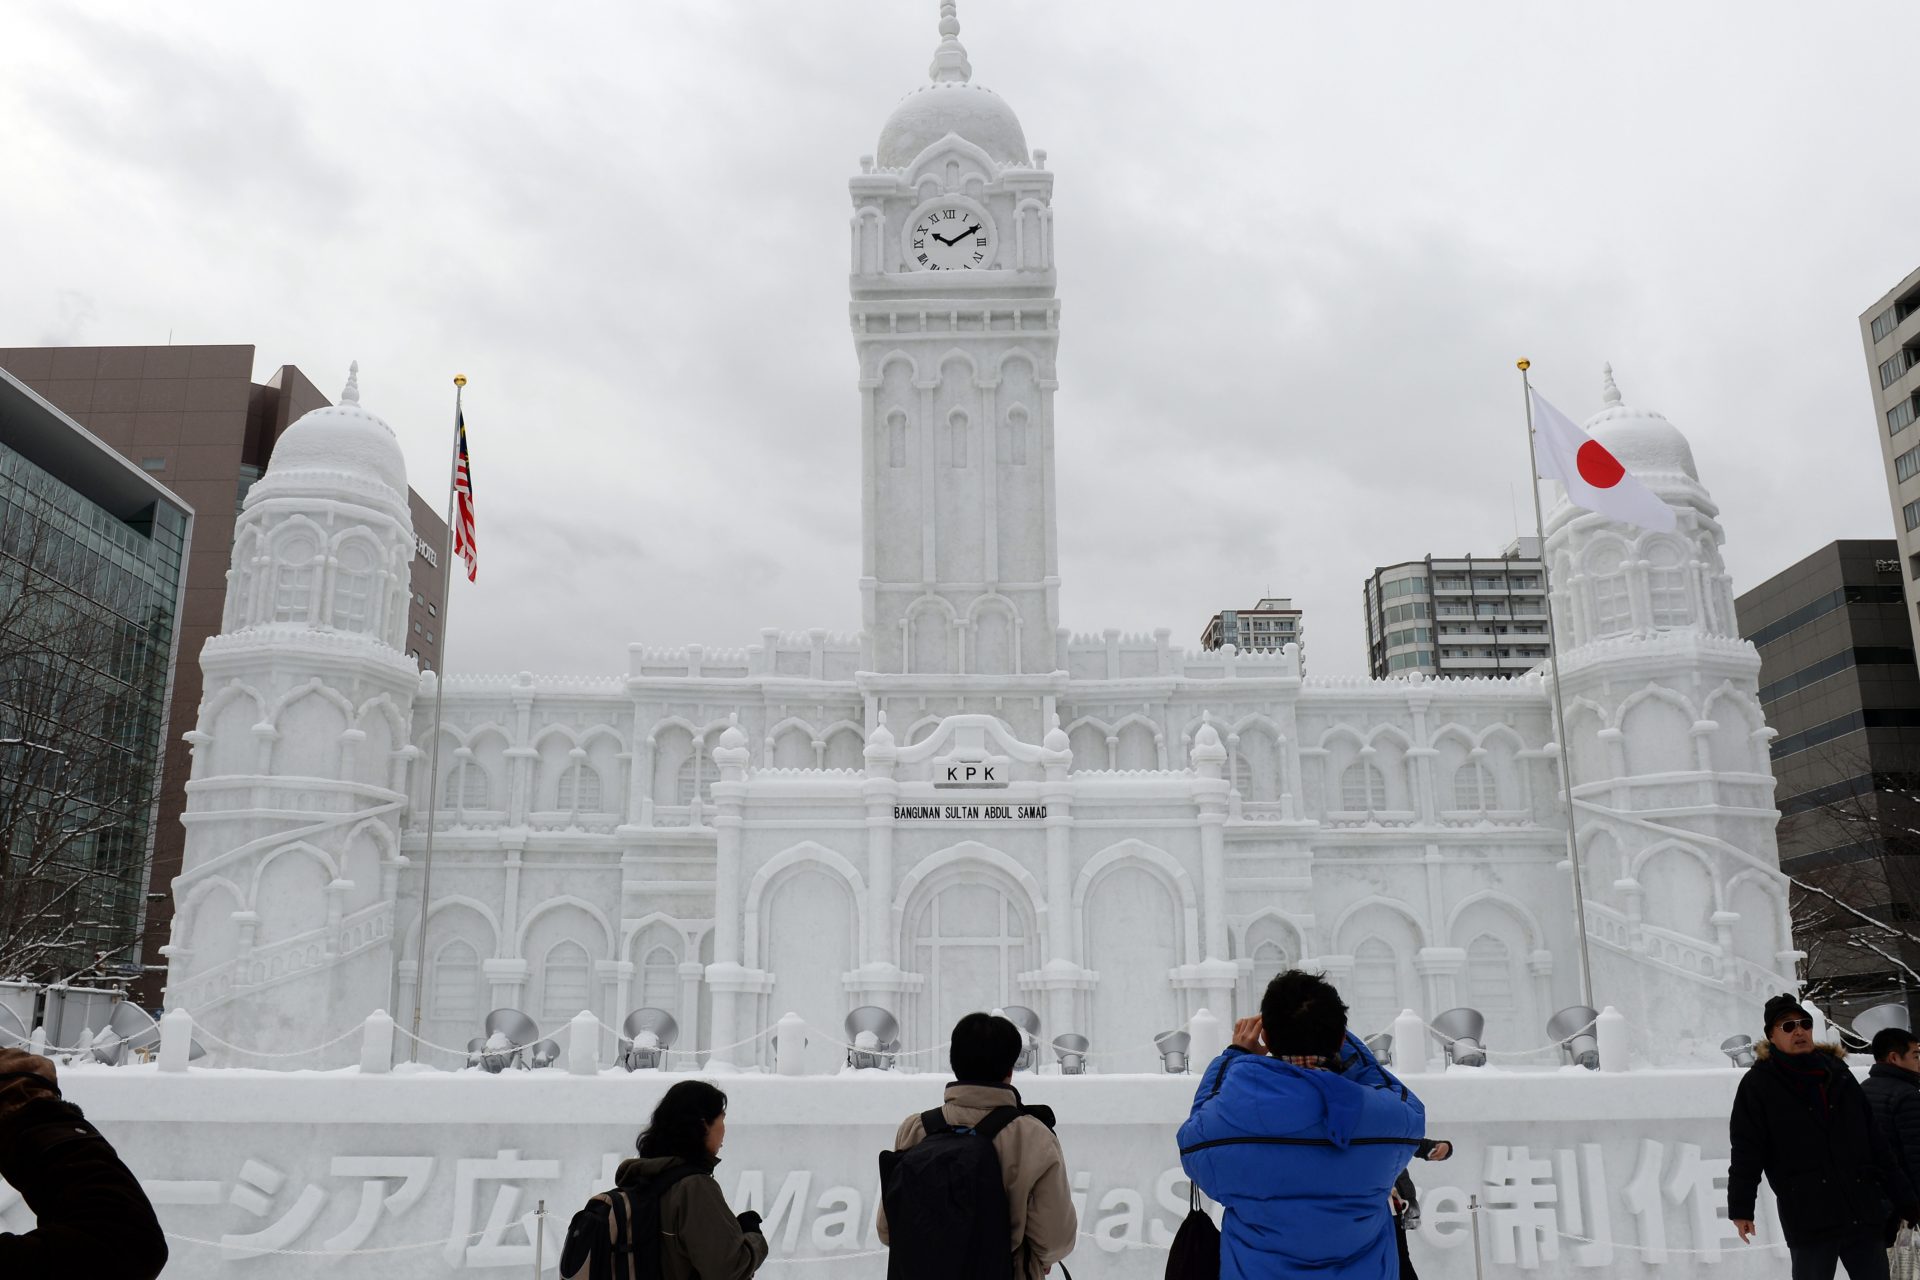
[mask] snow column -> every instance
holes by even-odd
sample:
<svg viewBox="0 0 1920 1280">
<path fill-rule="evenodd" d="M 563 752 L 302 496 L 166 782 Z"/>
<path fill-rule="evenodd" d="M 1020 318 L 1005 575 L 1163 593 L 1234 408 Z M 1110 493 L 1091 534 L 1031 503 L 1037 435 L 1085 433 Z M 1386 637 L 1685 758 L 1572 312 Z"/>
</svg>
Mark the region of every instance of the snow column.
<svg viewBox="0 0 1920 1280">
<path fill-rule="evenodd" d="M 1194 794 L 1198 815 L 1201 855 L 1203 906 L 1202 933 L 1204 957 L 1196 975 L 1200 980 L 1197 1004 L 1223 1016 L 1230 1009 L 1237 968 L 1228 957 L 1226 914 L 1224 835 L 1230 788 L 1224 777 L 1227 752 L 1211 722 L 1204 723 L 1196 735 L 1190 757 L 1197 777 Z"/>
<path fill-rule="evenodd" d="M 743 907 L 741 855 L 742 821 L 741 806 L 748 755 L 745 736 L 734 723 L 723 733 L 712 755 L 720 775 L 713 787 L 716 837 L 714 963 L 707 970 L 712 993 L 713 1025 L 710 1032 L 710 1068 L 726 1069 L 734 1065 L 740 1050 L 734 1046 L 754 1029 L 741 1028 L 740 995 L 752 985 L 742 962 L 741 914 Z"/>
<path fill-rule="evenodd" d="M 1069 782 L 1071 752 L 1056 715 L 1045 739 L 1041 760 L 1046 775 L 1042 793 L 1047 812 L 1043 824 L 1046 836 L 1049 957 L 1049 981 L 1046 986 L 1046 1027 L 1051 1037 L 1077 1030 L 1073 1010 L 1074 987 L 1063 979 L 1081 977 L 1073 952 L 1071 881 L 1072 788 Z"/>
</svg>

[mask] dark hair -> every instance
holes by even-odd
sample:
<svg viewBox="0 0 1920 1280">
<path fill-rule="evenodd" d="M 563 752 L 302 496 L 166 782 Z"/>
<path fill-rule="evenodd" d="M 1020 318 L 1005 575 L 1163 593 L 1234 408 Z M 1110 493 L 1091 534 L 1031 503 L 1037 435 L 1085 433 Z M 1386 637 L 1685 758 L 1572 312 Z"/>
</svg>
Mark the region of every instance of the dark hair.
<svg viewBox="0 0 1920 1280">
<path fill-rule="evenodd" d="M 1906 1053 L 1910 1047 L 1916 1043 L 1916 1035 L 1906 1028 L 1890 1027 L 1879 1031 L 1872 1039 L 1870 1046 L 1871 1055 L 1876 1062 L 1886 1061 L 1890 1057 Z"/>
<path fill-rule="evenodd" d="M 727 1095 L 713 1085 L 703 1080 L 683 1080 L 673 1085 L 658 1103 L 647 1126 L 635 1141 L 638 1154 L 644 1158 L 675 1157 L 690 1160 L 703 1160 L 708 1157 L 707 1132 L 712 1123 L 727 1112 Z"/>
<path fill-rule="evenodd" d="M 1010 1020 L 985 1012 L 974 1012 L 963 1017 L 955 1026 L 951 1038 L 950 1065 L 957 1080 L 970 1083 L 1002 1083 L 1010 1076 L 1025 1047 L 1020 1031 Z"/>
<path fill-rule="evenodd" d="M 1268 1051 L 1275 1056 L 1337 1056 L 1344 1042 L 1347 1029 L 1347 1009 L 1336 990 L 1322 975 L 1292 968 L 1275 976 L 1267 987 L 1260 1005 Z"/>
</svg>

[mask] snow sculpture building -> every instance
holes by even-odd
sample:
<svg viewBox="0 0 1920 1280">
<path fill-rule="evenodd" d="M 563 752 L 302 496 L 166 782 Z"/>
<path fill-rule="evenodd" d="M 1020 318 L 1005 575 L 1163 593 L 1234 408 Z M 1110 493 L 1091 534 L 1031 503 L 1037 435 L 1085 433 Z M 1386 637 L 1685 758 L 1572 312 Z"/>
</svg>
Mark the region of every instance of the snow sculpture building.
<svg viewBox="0 0 1920 1280">
<path fill-rule="evenodd" d="M 1059 628 L 1054 395 L 1059 326 L 1050 171 L 1004 100 L 975 83 L 948 3 L 929 82 L 899 103 L 851 183 L 851 324 L 860 408 L 863 632 L 767 632 L 743 650 L 632 648 L 626 674 L 599 679 L 449 678 L 438 777 L 426 777 L 433 688 L 401 651 L 410 537 L 401 460 L 390 431 L 348 395 L 290 430 L 240 516 L 224 633 L 208 644 L 168 999 L 236 1045 L 306 1047 L 340 1035 L 378 1006 L 405 1024 L 424 986 L 424 1038 L 460 1046 L 497 1005 L 527 1009 L 549 1034 L 582 1008 L 614 1026 L 641 1005 L 669 1010 L 701 1061 L 747 1065 L 769 1059 L 764 1030 L 790 1009 L 810 1022 L 809 1065 L 832 1069 L 844 1014 L 869 1003 L 897 1013 L 908 1052 L 934 1050 L 959 1013 L 1016 1003 L 1040 1011 L 1044 1036 L 1088 1035 L 1096 1071 L 1156 1069 L 1153 1038 L 1200 1008 L 1246 1013 L 1271 973 L 1302 961 L 1328 971 L 1369 1033 L 1404 1009 L 1480 1008 L 1492 1048 L 1541 1045 L 1549 1015 L 1581 1000 L 1563 807 L 1545 681 L 1302 679 L 1295 652 L 1182 652 L 1167 632 L 1072 635 Z M 1737 637 L 1715 510 L 1679 432 L 1658 415 L 1627 408 L 1611 383 L 1589 430 L 1680 512 L 1674 535 L 1645 534 L 1560 505 L 1549 535 L 1598 999 L 1633 1012 L 1642 1053 L 1676 1061 L 1742 1027 L 1793 972 L 1754 650 Z M 427 824 L 437 827 L 424 976 L 414 967 Z"/>
</svg>

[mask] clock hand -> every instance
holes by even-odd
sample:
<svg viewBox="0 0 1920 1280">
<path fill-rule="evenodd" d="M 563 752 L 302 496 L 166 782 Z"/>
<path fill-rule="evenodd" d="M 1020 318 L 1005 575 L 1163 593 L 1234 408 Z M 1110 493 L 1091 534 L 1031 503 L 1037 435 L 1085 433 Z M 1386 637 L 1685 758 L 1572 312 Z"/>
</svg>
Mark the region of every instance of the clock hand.
<svg viewBox="0 0 1920 1280">
<path fill-rule="evenodd" d="M 933 238 L 950 247 L 952 245 L 956 243 L 968 233 L 962 232 L 951 238 L 942 236 L 937 233 L 931 233 Z"/>
</svg>

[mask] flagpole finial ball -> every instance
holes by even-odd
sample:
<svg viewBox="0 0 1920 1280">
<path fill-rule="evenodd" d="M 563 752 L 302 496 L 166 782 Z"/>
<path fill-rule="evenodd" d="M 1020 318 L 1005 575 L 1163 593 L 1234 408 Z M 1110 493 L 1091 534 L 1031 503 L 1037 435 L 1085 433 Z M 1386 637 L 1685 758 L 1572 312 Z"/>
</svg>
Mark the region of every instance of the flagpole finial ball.
<svg viewBox="0 0 1920 1280">
<path fill-rule="evenodd" d="M 1517 368 L 1523 372 L 1527 371 L 1530 367 L 1530 360 L 1523 358 L 1516 362 Z"/>
<path fill-rule="evenodd" d="M 465 374 L 456 374 L 453 379 L 455 387 L 464 387 L 468 380 Z"/>
</svg>

